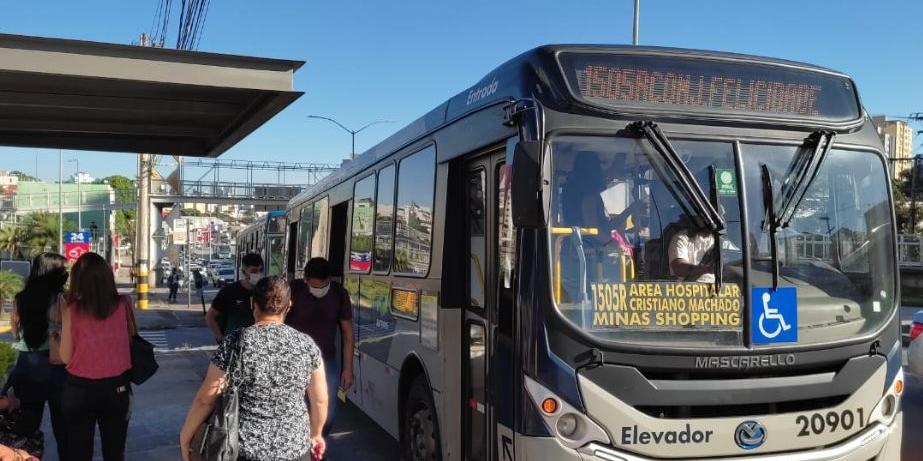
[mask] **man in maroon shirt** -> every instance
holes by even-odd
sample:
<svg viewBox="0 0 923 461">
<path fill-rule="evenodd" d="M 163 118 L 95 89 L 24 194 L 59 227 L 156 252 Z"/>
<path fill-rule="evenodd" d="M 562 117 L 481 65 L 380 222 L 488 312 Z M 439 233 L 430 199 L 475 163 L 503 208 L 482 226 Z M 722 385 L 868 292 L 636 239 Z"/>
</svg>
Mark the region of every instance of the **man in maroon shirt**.
<svg viewBox="0 0 923 461">
<path fill-rule="evenodd" d="M 353 356 L 354 346 L 353 339 L 352 308 L 349 295 L 341 285 L 330 280 L 330 269 L 328 261 L 323 258 L 317 257 L 309 260 L 304 267 L 304 281 L 296 281 L 291 284 L 292 296 L 292 306 L 286 318 L 285 323 L 312 337 L 322 354 L 327 382 L 328 392 L 328 407 L 327 420 L 324 430 L 324 435 L 328 434 L 334 418 L 337 401 L 337 390 L 341 388 L 345 391 L 351 387 L 353 379 Z M 337 354 L 336 339 L 337 327 L 339 327 L 343 342 L 343 367 Z"/>
</svg>

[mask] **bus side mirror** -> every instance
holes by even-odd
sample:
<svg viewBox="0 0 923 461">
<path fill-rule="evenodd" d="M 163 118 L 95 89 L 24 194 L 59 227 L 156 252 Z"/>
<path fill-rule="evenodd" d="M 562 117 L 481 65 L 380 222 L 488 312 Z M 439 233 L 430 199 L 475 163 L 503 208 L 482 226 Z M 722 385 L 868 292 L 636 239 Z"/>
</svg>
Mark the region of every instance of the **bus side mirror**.
<svg viewBox="0 0 923 461">
<path fill-rule="evenodd" d="M 543 227 L 546 223 L 541 198 L 542 184 L 541 163 L 542 141 L 518 141 L 515 147 L 512 160 L 512 219 L 515 226 L 521 228 L 530 228 Z"/>
</svg>

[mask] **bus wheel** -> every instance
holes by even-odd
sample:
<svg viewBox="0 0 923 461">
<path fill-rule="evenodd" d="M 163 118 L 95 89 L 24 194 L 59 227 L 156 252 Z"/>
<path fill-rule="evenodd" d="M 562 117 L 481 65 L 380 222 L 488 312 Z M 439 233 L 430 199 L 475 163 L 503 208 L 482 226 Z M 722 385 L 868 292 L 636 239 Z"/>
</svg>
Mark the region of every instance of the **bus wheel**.
<svg viewBox="0 0 923 461">
<path fill-rule="evenodd" d="M 441 450 L 435 406 L 432 400 L 432 394 L 424 375 L 418 375 L 411 386 L 409 394 L 405 405 L 403 418 L 404 432 L 403 450 L 405 459 L 411 461 L 439 461 L 441 457 Z"/>
</svg>

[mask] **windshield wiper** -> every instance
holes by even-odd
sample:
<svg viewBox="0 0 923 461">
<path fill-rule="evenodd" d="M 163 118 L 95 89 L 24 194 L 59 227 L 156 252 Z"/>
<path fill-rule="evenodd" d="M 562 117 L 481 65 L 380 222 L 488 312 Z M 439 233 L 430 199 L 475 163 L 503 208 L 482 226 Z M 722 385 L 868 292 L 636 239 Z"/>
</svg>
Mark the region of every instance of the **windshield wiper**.
<svg viewBox="0 0 923 461">
<path fill-rule="evenodd" d="M 795 159 L 790 168 L 781 191 L 781 202 L 777 212 L 775 212 L 777 219 L 776 228 L 786 228 L 794 217 L 794 213 L 820 169 L 822 163 L 833 144 L 835 137 L 835 132 L 817 131 L 809 139 L 814 145 L 814 149 L 810 151 L 806 149 Z"/>
<path fill-rule="evenodd" d="M 651 158 L 651 164 L 664 180 L 664 184 L 687 214 L 699 218 L 700 224 L 715 232 L 722 232 L 725 228 L 725 222 L 722 216 L 708 200 L 692 174 L 677 153 L 667 138 L 656 123 L 649 121 L 637 121 L 628 125 L 627 129 L 646 138 L 660 155 L 656 158 Z M 678 192 L 674 186 L 680 187 Z"/>
<path fill-rule="evenodd" d="M 772 286 L 774 291 L 778 287 L 779 277 L 779 270 L 778 251 L 776 235 L 778 228 L 778 221 L 774 204 L 774 194 L 772 186 L 772 179 L 769 167 L 765 164 L 761 164 L 762 195 L 765 212 L 765 217 L 763 221 L 763 229 L 768 230 L 772 268 Z"/>
</svg>

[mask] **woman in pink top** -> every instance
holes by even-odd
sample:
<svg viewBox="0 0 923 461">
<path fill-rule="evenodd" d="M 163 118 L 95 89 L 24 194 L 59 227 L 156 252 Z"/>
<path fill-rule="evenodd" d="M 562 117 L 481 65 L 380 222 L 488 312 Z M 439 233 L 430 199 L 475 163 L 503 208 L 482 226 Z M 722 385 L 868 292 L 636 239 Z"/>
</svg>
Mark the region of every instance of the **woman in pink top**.
<svg viewBox="0 0 923 461">
<path fill-rule="evenodd" d="M 92 460 L 95 426 L 99 426 L 103 457 L 106 461 L 123 460 L 130 410 L 131 390 L 128 372 L 131 368 L 128 317 L 132 308 L 131 298 L 118 294 L 111 268 L 101 256 L 95 253 L 86 253 L 77 260 L 72 269 L 70 289 L 67 298 L 68 306 L 63 310 L 61 348 L 60 353 L 68 374 L 62 397 L 62 411 L 65 422 L 65 433 L 69 454 L 67 461 L 88 461 Z"/>
</svg>

